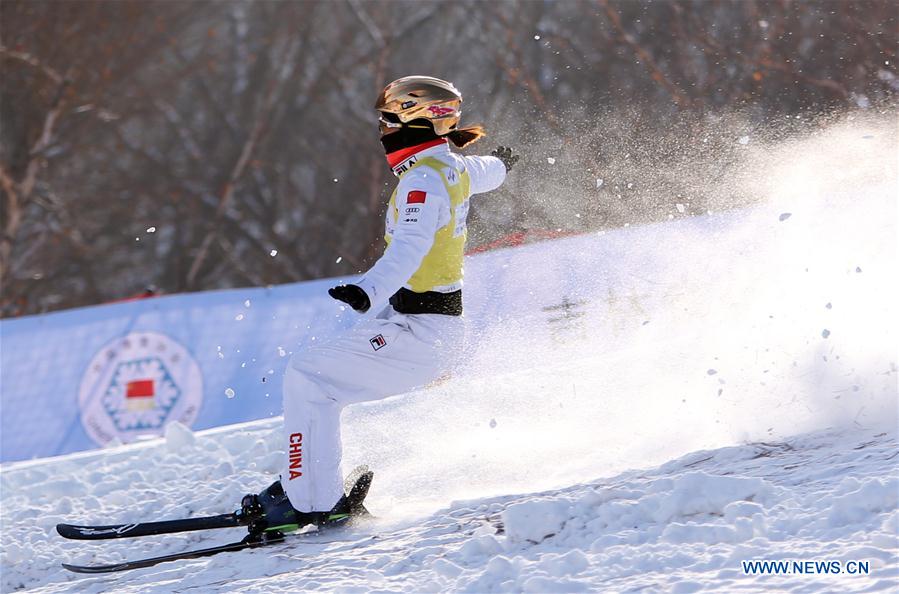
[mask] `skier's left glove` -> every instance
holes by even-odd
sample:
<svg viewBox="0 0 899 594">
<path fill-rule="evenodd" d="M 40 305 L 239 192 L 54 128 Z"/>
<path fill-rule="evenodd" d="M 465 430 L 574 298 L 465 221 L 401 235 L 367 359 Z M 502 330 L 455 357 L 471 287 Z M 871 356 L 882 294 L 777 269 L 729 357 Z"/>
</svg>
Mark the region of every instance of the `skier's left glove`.
<svg viewBox="0 0 899 594">
<path fill-rule="evenodd" d="M 348 285 L 341 285 L 331 288 L 328 292 L 331 297 L 337 300 L 348 304 L 355 310 L 361 313 L 367 312 L 371 305 L 370 300 L 368 296 L 363 289 L 356 285 L 350 284 Z"/>
<path fill-rule="evenodd" d="M 508 173 L 514 165 L 519 159 L 519 155 L 513 155 L 511 148 L 500 145 L 494 150 L 490 155 L 500 159 L 503 163 Z"/>
</svg>

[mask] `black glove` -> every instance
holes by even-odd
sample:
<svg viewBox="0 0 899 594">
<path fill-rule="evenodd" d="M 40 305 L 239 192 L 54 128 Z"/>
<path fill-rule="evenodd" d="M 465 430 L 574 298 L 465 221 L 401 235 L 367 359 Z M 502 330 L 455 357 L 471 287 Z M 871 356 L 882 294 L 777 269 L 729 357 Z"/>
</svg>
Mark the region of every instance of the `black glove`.
<svg viewBox="0 0 899 594">
<path fill-rule="evenodd" d="M 328 290 L 329 295 L 336 300 L 344 302 L 351 306 L 355 310 L 362 313 L 366 312 L 371 307 L 370 299 L 363 289 L 356 285 L 351 284 L 349 285 L 342 285 L 334 287 Z"/>
<path fill-rule="evenodd" d="M 507 172 L 510 171 L 513 166 L 519 159 L 519 155 L 513 155 L 511 148 L 500 145 L 498 148 L 491 152 L 491 155 L 500 159 L 505 166 Z"/>
</svg>

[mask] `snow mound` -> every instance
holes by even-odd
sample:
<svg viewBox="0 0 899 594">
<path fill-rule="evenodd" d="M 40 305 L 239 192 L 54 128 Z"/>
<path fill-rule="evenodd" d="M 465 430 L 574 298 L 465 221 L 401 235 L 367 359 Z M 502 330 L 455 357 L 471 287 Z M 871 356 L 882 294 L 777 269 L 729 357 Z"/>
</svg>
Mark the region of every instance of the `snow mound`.
<svg viewBox="0 0 899 594">
<path fill-rule="evenodd" d="M 174 452 L 181 451 L 194 445 L 196 441 L 194 434 L 190 429 L 178 421 L 174 421 L 165 426 L 164 436 L 168 450 Z"/>
</svg>

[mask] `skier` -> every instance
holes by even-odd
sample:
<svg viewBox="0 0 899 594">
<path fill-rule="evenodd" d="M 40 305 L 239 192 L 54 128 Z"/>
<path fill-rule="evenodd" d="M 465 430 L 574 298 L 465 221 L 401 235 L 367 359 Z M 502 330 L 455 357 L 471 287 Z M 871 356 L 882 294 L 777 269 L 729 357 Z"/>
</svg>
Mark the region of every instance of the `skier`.
<svg viewBox="0 0 899 594">
<path fill-rule="evenodd" d="M 388 203 L 385 238 L 387 246 L 381 258 L 355 283 L 332 287 L 328 294 L 360 313 L 377 312 L 375 316 L 361 319 L 351 329 L 325 342 L 312 344 L 292 356 L 284 376 L 283 396 L 286 460 L 282 477 L 261 493 L 243 498 L 243 512 L 258 518 L 255 530 L 270 530 L 314 524 L 321 526 L 359 511 L 348 509 L 341 474 L 340 413 L 346 405 L 386 398 L 430 383 L 449 370 L 463 338 L 462 303 L 463 254 L 467 235 L 466 220 L 470 196 L 497 189 L 519 157 L 501 145 L 487 157 L 461 156 L 450 151 L 447 141 L 464 148 L 485 135 L 482 126 L 458 128 L 462 95 L 450 82 L 426 76 L 408 76 L 387 84 L 374 105 L 379 114 L 381 141 L 390 167 L 400 180 Z"/>
</svg>

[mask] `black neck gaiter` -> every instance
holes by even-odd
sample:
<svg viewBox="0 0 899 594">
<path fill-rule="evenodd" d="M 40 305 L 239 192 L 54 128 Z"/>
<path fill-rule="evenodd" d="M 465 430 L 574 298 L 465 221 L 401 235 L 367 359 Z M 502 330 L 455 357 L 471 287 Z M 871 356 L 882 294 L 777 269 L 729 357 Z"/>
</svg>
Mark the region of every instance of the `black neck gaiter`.
<svg viewBox="0 0 899 594">
<path fill-rule="evenodd" d="M 380 140 L 384 149 L 387 154 L 440 138 L 435 133 L 429 125 L 426 127 L 409 127 L 405 126 L 392 133 L 382 136 Z M 420 123 L 417 120 L 409 123 Z"/>
</svg>

